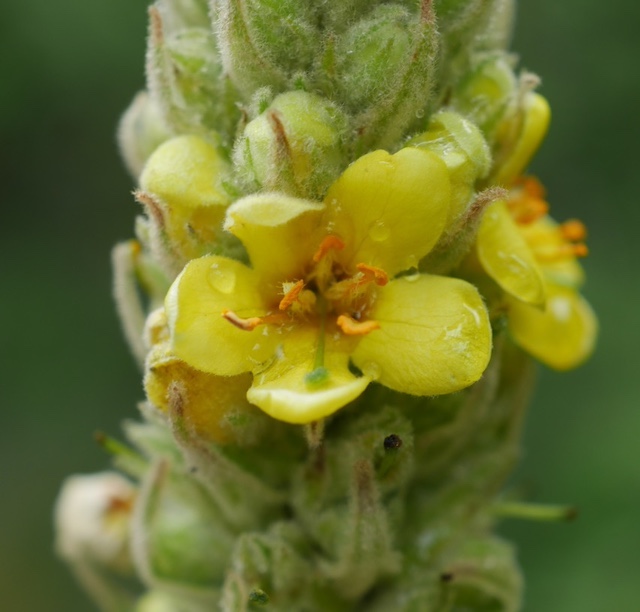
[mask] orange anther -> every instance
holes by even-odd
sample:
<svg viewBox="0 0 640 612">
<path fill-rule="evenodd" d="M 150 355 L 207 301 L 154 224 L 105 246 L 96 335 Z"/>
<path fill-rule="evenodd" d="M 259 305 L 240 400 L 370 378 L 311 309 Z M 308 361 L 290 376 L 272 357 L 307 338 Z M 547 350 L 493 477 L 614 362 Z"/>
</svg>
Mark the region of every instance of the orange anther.
<svg viewBox="0 0 640 612">
<path fill-rule="evenodd" d="M 242 330 L 251 331 L 265 322 L 261 317 L 240 318 L 237 314 L 230 310 L 225 310 L 221 313 L 223 317 L 232 324 Z"/>
<path fill-rule="evenodd" d="M 303 280 L 299 280 L 289 287 L 279 304 L 279 310 L 284 311 L 288 309 L 292 304 L 298 300 L 300 293 L 304 287 L 305 284 Z"/>
<path fill-rule="evenodd" d="M 356 267 L 359 272 L 363 274 L 364 278 L 361 280 L 364 282 L 375 282 L 379 286 L 383 286 L 387 284 L 389 279 L 387 273 L 382 269 L 362 263 L 358 263 Z"/>
<path fill-rule="evenodd" d="M 579 243 L 571 246 L 573 246 L 573 252 L 574 256 L 579 257 L 586 257 L 588 254 L 588 247 L 583 243 Z"/>
<path fill-rule="evenodd" d="M 546 190 L 540 181 L 536 177 L 530 176 L 522 176 L 516 181 L 516 185 L 521 187 L 527 196 L 539 199 L 544 199 L 546 196 Z"/>
<path fill-rule="evenodd" d="M 549 207 L 547 203 L 542 199 L 522 195 L 511 198 L 508 202 L 509 209 L 516 223 L 525 225 L 533 222 L 547 214 Z"/>
<path fill-rule="evenodd" d="M 573 242 L 580 242 L 586 238 L 587 232 L 585 225 L 581 221 L 574 219 L 567 221 L 560 225 L 560 230 L 563 237 L 567 240 Z"/>
<path fill-rule="evenodd" d="M 380 328 L 380 324 L 376 321 L 372 320 L 364 321 L 358 321 L 350 316 L 343 314 L 337 318 L 337 324 L 345 335 L 366 335 L 375 330 Z"/>
<path fill-rule="evenodd" d="M 334 235 L 327 235 L 322 241 L 316 252 L 313 257 L 313 262 L 317 263 L 331 250 L 336 250 L 338 251 L 344 249 L 345 243 L 338 237 Z"/>
</svg>

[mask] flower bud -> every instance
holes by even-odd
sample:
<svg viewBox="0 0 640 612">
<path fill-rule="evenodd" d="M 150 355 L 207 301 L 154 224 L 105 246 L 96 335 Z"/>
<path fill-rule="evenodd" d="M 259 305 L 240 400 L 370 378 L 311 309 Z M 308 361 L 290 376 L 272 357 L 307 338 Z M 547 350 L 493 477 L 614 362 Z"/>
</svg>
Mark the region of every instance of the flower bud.
<svg viewBox="0 0 640 612">
<path fill-rule="evenodd" d="M 315 18 L 310 3 L 297 0 L 253 0 L 249 3 L 238 0 L 220 0 L 212 4 L 213 19 L 218 35 L 225 72 L 229 74 L 234 84 L 248 100 L 258 88 L 270 86 L 279 91 L 286 89 L 294 72 L 309 69 L 317 52 L 319 37 L 314 26 Z"/>
<path fill-rule="evenodd" d="M 146 207 L 150 218 L 163 233 L 174 251 L 185 259 L 198 257 L 215 248 L 222 232 L 221 225 L 226 209 L 231 200 L 223 184 L 228 174 L 228 165 L 218 152 L 216 135 L 211 133 L 207 139 L 193 135 L 179 136 L 165 142 L 151 155 L 140 177 L 141 190 L 136 196 Z"/>
<path fill-rule="evenodd" d="M 407 62 L 411 51 L 411 41 L 408 27 L 411 17 L 407 10 L 397 5 L 384 5 L 371 12 L 370 16 L 356 23 L 341 36 L 337 44 L 336 53 L 336 68 L 339 97 L 352 111 L 360 111 L 374 104 L 388 93 L 390 85 L 394 84 L 397 76 Z"/>
<path fill-rule="evenodd" d="M 514 113 L 505 118 L 499 126 L 496 138 L 496 158 L 491 179 L 491 183 L 509 186 L 524 172 L 530 161 L 542 142 L 547 131 L 550 119 L 550 106 L 544 97 L 532 91 L 525 91 L 521 96 L 518 104 Z"/>
<path fill-rule="evenodd" d="M 137 503 L 132 528 L 136 536 L 132 544 L 134 557 L 138 568 L 144 568 L 147 575 L 158 581 L 165 580 L 182 584 L 188 592 L 188 587 L 207 588 L 221 582 L 235 537 L 225 524 L 216 506 L 199 485 L 182 473 L 172 471 L 167 462 L 160 460 L 144 480 Z"/>
<path fill-rule="evenodd" d="M 490 168 L 491 160 L 489 148 L 480 130 L 472 123 L 457 113 L 446 111 L 441 111 L 431 117 L 427 131 L 409 141 L 408 145 L 434 152 L 444 161 L 449 172 L 451 184 L 451 202 L 446 226 L 451 225 L 460 215 L 464 213 L 472 202 L 475 194 L 475 182 L 486 176 Z"/>
<path fill-rule="evenodd" d="M 120 120 L 117 136 L 122 156 L 129 171 L 134 178 L 138 178 L 146 161 L 153 151 L 163 142 L 168 139 L 171 135 L 164 121 L 159 107 L 146 91 L 141 91 L 136 96 Z"/>
<path fill-rule="evenodd" d="M 330 102 L 316 95 L 300 91 L 292 91 L 277 96 L 268 109 L 248 124 L 235 150 L 234 158 L 238 171 L 254 189 L 262 188 L 310 198 L 320 198 L 339 173 L 345 163 L 342 146 L 342 139 L 346 125 L 346 120 L 342 112 Z"/>
<path fill-rule="evenodd" d="M 202 133 L 212 129 L 218 130 L 228 145 L 233 137 L 239 117 L 239 111 L 235 104 L 236 98 L 228 80 L 222 73 L 222 64 L 216 45 L 215 37 L 205 28 L 188 28 L 168 35 L 160 12 L 152 7 L 150 14 L 151 23 L 147 59 L 147 75 L 148 87 L 162 112 L 165 122 L 177 133 L 191 132 Z"/>
<path fill-rule="evenodd" d="M 464 115 L 479 127 L 491 145 L 492 144 L 498 124 L 503 117 L 517 90 L 517 83 L 510 64 L 506 56 L 501 54 L 490 57 L 472 68 L 466 76 L 462 78 L 453 95 L 451 105 L 455 110 Z"/>
<path fill-rule="evenodd" d="M 129 481 L 115 472 L 104 472 L 96 474 L 72 476 L 66 479 L 59 494 L 55 507 L 56 549 L 59 555 L 71 563 L 95 563 L 120 572 L 127 571 L 130 567 L 130 559 L 128 549 L 130 517 L 135 494 L 135 489 Z"/>
<path fill-rule="evenodd" d="M 167 25 L 168 32 L 176 32 L 183 29 L 193 27 L 200 27 L 204 28 L 209 27 L 208 4 L 207 0 L 157 0 L 157 4 Z"/>
</svg>

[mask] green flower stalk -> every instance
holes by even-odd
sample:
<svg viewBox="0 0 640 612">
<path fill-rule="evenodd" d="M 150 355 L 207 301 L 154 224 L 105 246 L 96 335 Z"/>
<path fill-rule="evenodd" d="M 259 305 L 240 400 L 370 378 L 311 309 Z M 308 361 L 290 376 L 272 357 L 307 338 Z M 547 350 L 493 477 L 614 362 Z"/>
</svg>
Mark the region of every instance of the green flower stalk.
<svg viewBox="0 0 640 612">
<path fill-rule="evenodd" d="M 270 611 L 516 612 L 522 605 L 522 581 L 512 546 L 494 534 L 495 523 L 505 517 L 567 519 L 569 509 L 527 504 L 503 488 L 519 455 L 522 421 L 533 383 L 534 358 L 559 371 L 577 366 L 591 354 L 597 332 L 596 318 L 579 292 L 585 276 L 577 260 L 586 254 L 586 228 L 578 221 L 554 222 L 541 183 L 523 174 L 546 133 L 550 114 L 534 74 L 518 73 L 508 49 L 514 5 L 511 0 L 323 0 L 158 0 L 149 8 L 147 90 L 136 95 L 120 124 L 119 141 L 141 208 L 133 239 L 114 248 L 115 298 L 127 340 L 143 372 L 146 398 L 139 406 L 141 420 L 124 423 L 124 442 L 99 437 L 120 472 L 70 478 L 64 485 L 56 509 L 57 549 L 102 610 L 139 612 Z"/>
</svg>

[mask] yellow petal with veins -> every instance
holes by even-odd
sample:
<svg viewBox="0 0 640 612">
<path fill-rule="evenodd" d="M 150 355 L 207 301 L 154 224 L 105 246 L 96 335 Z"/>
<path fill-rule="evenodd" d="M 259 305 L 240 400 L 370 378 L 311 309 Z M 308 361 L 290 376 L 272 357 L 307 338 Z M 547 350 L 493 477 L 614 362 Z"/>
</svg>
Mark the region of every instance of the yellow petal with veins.
<svg viewBox="0 0 640 612">
<path fill-rule="evenodd" d="M 391 282 L 379 291 L 378 300 L 370 313 L 371 317 L 380 323 L 380 328 L 363 337 L 352 354 L 353 361 L 363 372 L 377 375 L 377 381 L 394 390 L 421 396 L 450 393 L 466 387 L 479 379 L 487 366 L 491 352 L 492 338 L 487 311 L 479 293 L 471 284 L 458 279 L 423 274 L 416 277 L 402 277 Z"/>
<path fill-rule="evenodd" d="M 171 350 L 174 355 L 197 369 L 222 376 L 231 376 L 252 370 L 271 356 L 274 349 L 274 339 L 265 333 L 267 326 L 251 331 L 240 330 L 222 316 L 223 311 L 231 310 L 239 317 L 246 318 L 264 315 L 268 309 L 259 291 L 255 272 L 239 262 L 218 256 L 207 256 L 189 262 L 170 289 L 164 302 L 171 335 Z"/>
<path fill-rule="evenodd" d="M 450 204 L 450 182 L 446 164 L 432 152 L 406 147 L 393 155 L 381 150 L 367 154 L 351 164 L 329 190 L 326 199 L 328 224 L 335 227 L 335 232 L 345 243 L 345 248 L 338 256 L 350 272 L 360 262 L 383 269 L 391 277 L 402 271 L 415 266 L 433 247 L 443 231 Z"/>
<path fill-rule="evenodd" d="M 546 308 L 542 310 L 512 299 L 508 301 L 509 307 L 508 327 L 515 341 L 524 349 L 546 365 L 557 370 L 567 370 L 577 366 L 592 354 L 597 334 L 597 320 L 588 302 L 576 291 L 561 286 L 547 285 L 548 295 Z"/>
<path fill-rule="evenodd" d="M 262 281 L 272 285 L 286 281 L 299 280 L 318 246 L 320 235 L 316 241 L 313 237 L 319 230 L 319 222 L 324 208 L 323 204 L 275 193 L 248 196 L 234 203 L 228 210 L 224 227 L 242 241 L 249 255 L 252 266 Z"/>
<path fill-rule="evenodd" d="M 477 235 L 477 251 L 479 259 L 487 273 L 509 294 L 529 304 L 542 305 L 545 299 L 545 285 L 541 270 L 531 249 L 523 237 L 519 228 L 513 220 L 505 202 L 501 200 L 491 204 L 484 213 Z"/>
<path fill-rule="evenodd" d="M 368 376 L 356 377 L 348 368 L 349 353 L 331 345 L 330 339 L 324 354 L 323 367 L 316 367 L 316 354 L 318 338 L 318 330 L 313 328 L 299 329 L 281 336 L 283 342 L 277 351 L 274 361 L 262 372 L 254 371 L 254 381 L 247 394 L 248 400 L 276 419 L 295 424 L 304 424 L 326 417 L 360 396 L 371 380 Z"/>
</svg>

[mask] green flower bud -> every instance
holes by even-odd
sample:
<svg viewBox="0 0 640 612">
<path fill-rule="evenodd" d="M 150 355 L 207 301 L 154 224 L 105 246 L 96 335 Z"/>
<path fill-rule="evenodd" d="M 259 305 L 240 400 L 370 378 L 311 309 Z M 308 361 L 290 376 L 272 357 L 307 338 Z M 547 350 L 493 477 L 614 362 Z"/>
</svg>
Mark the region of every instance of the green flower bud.
<svg viewBox="0 0 640 612">
<path fill-rule="evenodd" d="M 450 173 L 451 189 L 451 202 L 447 225 L 451 225 L 460 215 L 464 213 L 472 202 L 475 194 L 475 184 L 477 180 L 486 176 L 491 166 L 491 157 L 488 145 L 479 129 L 473 123 L 456 113 L 442 110 L 430 119 L 428 130 L 411 140 L 406 144 L 434 152 L 445 162 Z"/>
<path fill-rule="evenodd" d="M 146 161 L 153 151 L 163 142 L 168 139 L 171 135 L 162 117 L 162 114 L 155 101 L 143 90 L 137 94 L 129 107 L 125 112 L 120 121 L 117 136 L 121 154 L 129 171 L 133 177 L 137 179 Z"/>
<path fill-rule="evenodd" d="M 517 82 L 509 61 L 506 56 L 502 54 L 488 58 L 470 70 L 455 89 L 451 102 L 453 108 L 470 119 L 481 129 L 488 141 L 492 144 L 498 124 L 504 115 L 513 99 L 517 90 Z"/>
<path fill-rule="evenodd" d="M 278 92 L 286 89 L 294 72 L 309 69 L 317 50 L 319 37 L 314 25 L 314 18 L 310 3 L 293 0 L 221 0 L 212 4 L 214 21 L 218 36 L 225 70 L 230 76 L 234 84 L 248 100 L 259 87 L 270 86 Z"/>
<path fill-rule="evenodd" d="M 373 11 L 369 17 L 355 24 L 339 39 L 336 50 L 337 64 L 336 68 L 339 97 L 352 111 L 360 111 L 374 104 L 388 92 L 390 85 L 394 84 L 397 76 L 407 62 L 411 51 L 411 41 L 408 26 L 412 18 L 406 9 L 397 5 L 384 5 Z"/>
<path fill-rule="evenodd" d="M 169 32 L 176 32 L 185 28 L 196 27 L 208 28 L 210 24 L 208 13 L 207 0 L 157 0 L 156 5 L 161 11 Z"/>
<path fill-rule="evenodd" d="M 285 192 L 293 195 L 311 198 L 321 198 L 327 188 L 338 176 L 345 163 L 342 145 L 342 139 L 346 126 L 346 120 L 342 112 L 334 105 L 321 97 L 301 91 L 292 91 L 277 96 L 267 110 L 249 123 L 236 147 L 234 158 L 237 169 L 248 185 L 254 190 L 260 188 Z"/>
<path fill-rule="evenodd" d="M 168 463 L 164 460 L 157 463 L 147 476 L 136 504 L 133 526 L 139 536 L 133 543 L 133 554 L 139 569 L 144 568 L 154 579 L 181 582 L 186 586 L 206 588 L 212 588 L 222 580 L 235 537 L 226 527 L 216 507 L 204 491 L 192 480 L 170 470 Z"/>
<path fill-rule="evenodd" d="M 385 82 L 374 91 L 383 93 L 372 106 L 363 108 L 355 119 L 355 132 L 357 136 L 354 143 L 355 156 L 360 156 L 368 150 L 376 148 L 394 148 L 404 135 L 412 129 L 416 122 L 421 123 L 428 105 L 433 82 L 436 76 L 435 63 L 437 57 L 438 37 L 436 26 L 436 19 L 431 1 L 423 0 L 420 4 L 419 11 L 406 26 L 409 43 L 402 62 L 398 56 L 406 46 L 402 41 L 388 57 L 397 68 L 395 75 L 391 75 L 389 71 L 372 70 L 377 74 L 387 78 Z M 387 46 L 392 31 L 400 25 L 399 17 L 401 13 L 385 7 L 380 9 L 380 15 L 386 15 L 380 23 L 379 40 L 387 40 Z M 361 38 L 365 30 L 376 27 L 372 24 L 363 26 L 363 30 L 357 38 Z M 367 56 L 364 48 L 359 55 L 362 61 Z M 375 60 L 378 65 L 382 58 L 374 53 Z"/>
<path fill-rule="evenodd" d="M 229 146 L 234 135 L 239 117 L 239 110 L 236 105 L 236 97 L 228 80 L 222 73 L 222 65 L 214 37 L 210 31 L 200 28 L 184 29 L 167 36 L 160 12 L 152 8 L 150 12 L 151 26 L 147 59 L 147 77 L 149 89 L 160 108 L 165 121 L 176 133 L 192 132 L 202 133 L 215 128 L 223 137 L 223 143 Z"/>
</svg>

